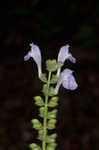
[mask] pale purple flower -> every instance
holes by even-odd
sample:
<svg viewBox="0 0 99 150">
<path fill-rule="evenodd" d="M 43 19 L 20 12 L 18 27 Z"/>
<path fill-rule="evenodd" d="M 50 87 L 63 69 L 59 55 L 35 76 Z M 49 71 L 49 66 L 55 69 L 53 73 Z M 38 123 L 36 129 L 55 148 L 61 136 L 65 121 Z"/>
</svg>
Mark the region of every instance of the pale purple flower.
<svg viewBox="0 0 99 150">
<path fill-rule="evenodd" d="M 64 63 L 65 61 L 65 60 L 69 59 L 72 63 L 76 63 L 76 60 L 69 51 L 69 47 L 70 47 L 67 43 L 67 45 L 61 47 L 58 55 L 58 62 Z"/>
<path fill-rule="evenodd" d="M 61 72 L 56 86 L 55 89 L 55 94 L 57 94 L 59 89 L 61 85 L 61 83 L 63 87 L 69 90 L 75 90 L 78 86 L 73 75 L 73 71 L 69 69 L 65 69 L 65 70 Z"/>
<path fill-rule="evenodd" d="M 31 45 L 30 43 L 31 49 L 24 58 L 24 61 L 26 61 L 30 59 L 30 57 L 32 57 L 36 63 L 38 68 L 38 73 L 39 79 L 42 72 L 41 65 L 41 53 L 39 48 L 36 44 L 35 46 L 33 43 Z"/>
<path fill-rule="evenodd" d="M 61 47 L 59 52 L 57 62 L 63 64 L 64 64 L 65 60 L 70 60 L 72 63 L 76 63 L 76 60 L 69 51 L 69 47 L 70 47 L 67 43 L 67 45 Z M 61 68 L 60 66 L 57 72 L 57 76 L 59 76 L 61 69 Z"/>
</svg>

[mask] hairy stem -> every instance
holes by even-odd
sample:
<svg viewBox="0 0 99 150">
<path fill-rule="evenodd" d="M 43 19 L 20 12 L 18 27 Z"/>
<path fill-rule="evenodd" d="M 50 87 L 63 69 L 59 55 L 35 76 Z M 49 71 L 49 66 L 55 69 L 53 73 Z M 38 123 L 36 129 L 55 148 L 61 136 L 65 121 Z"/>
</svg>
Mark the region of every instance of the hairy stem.
<svg viewBox="0 0 99 150">
<path fill-rule="evenodd" d="M 44 134 L 42 144 L 42 150 L 46 150 L 46 142 L 47 128 L 47 116 L 48 106 L 47 108 L 48 100 L 48 94 L 45 96 L 45 106 L 43 107 L 45 107 L 44 111 L 44 115 L 43 126 Z M 49 90 L 50 85 L 51 73 L 52 72 L 49 72 L 47 86 L 47 94 Z"/>
</svg>

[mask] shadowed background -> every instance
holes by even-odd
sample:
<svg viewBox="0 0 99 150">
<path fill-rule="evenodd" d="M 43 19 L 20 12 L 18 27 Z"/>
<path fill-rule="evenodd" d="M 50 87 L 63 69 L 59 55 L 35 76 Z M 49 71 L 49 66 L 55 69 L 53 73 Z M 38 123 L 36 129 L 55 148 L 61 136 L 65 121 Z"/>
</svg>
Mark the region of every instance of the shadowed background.
<svg viewBox="0 0 99 150">
<path fill-rule="evenodd" d="M 30 50 L 29 44 L 32 42 L 40 47 L 42 56 L 43 73 L 45 70 L 45 60 L 51 58 L 49 59 L 57 58 L 58 53 L 61 46 L 68 44 L 70 45 L 70 51 L 77 60 L 77 64 L 72 64 L 68 61 L 65 63 L 64 68 L 68 67 L 74 70 L 74 74 L 78 84 L 79 88 L 75 91 L 69 91 L 61 87 L 59 93 L 59 102 L 57 120 L 57 124 L 56 131 L 58 135 L 57 140 L 58 145 L 57 150 L 99 150 L 99 68 L 99 6 L 99 2 L 92 0 L 84 0 L 82 1 L 78 0 L 72 1 L 74 0 L 25 0 L 21 2 L 15 1 L 10 0 L 10 2 L 3 1 L 1 5 L 0 12 L 0 82 L 0 150 L 28 150 L 28 144 L 36 141 L 36 137 L 37 133 L 32 127 L 31 120 L 33 118 L 38 118 L 38 107 L 34 106 L 33 96 L 42 95 L 41 91 L 42 89 L 42 83 L 39 81 L 37 73 L 37 66 L 31 58 L 28 62 L 24 62 L 23 59 L 24 55 Z"/>
</svg>

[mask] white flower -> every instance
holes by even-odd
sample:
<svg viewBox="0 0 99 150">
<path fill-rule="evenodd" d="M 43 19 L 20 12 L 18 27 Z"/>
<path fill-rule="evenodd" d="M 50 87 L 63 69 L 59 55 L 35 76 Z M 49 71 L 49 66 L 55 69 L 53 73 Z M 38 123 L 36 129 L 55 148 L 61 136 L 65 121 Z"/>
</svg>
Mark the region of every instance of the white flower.
<svg viewBox="0 0 99 150">
<path fill-rule="evenodd" d="M 64 88 L 68 89 L 69 90 L 75 90 L 78 86 L 73 75 L 72 76 L 73 71 L 69 69 L 65 69 L 65 70 L 61 72 L 56 86 L 55 89 L 55 96 L 57 94 L 59 89 L 61 85 L 62 84 Z"/>
<path fill-rule="evenodd" d="M 39 48 L 36 44 L 35 46 L 33 43 L 31 45 L 30 43 L 31 49 L 24 58 L 24 61 L 27 61 L 31 56 L 33 58 L 37 65 L 38 69 L 38 73 L 39 79 L 41 74 L 42 74 L 41 61 L 41 53 Z"/>
<path fill-rule="evenodd" d="M 71 46 L 68 45 L 64 45 L 66 46 L 62 46 L 60 49 L 58 56 L 57 62 L 63 64 L 64 64 L 65 60 L 69 59 L 72 63 L 76 63 L 76 60 L 69 51 L 69 47 Z M 59 76 L 61 69 L 61 68 L 60 66 L 57 72 L 57 76 Z"/>
</svg>

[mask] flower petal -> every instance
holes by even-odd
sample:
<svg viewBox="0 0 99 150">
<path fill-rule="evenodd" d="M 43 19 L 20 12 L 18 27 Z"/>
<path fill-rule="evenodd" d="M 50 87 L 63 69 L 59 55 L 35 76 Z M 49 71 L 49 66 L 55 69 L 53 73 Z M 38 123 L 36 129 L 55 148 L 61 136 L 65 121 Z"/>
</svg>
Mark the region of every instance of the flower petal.
<svg viewBox="0 0 99 150">
<path fill-rule="evenodd" d="M 60 49 L 58 56 L 58 60 L 57 58 L 58 63 L 64 64 L 65 60 L 69 59 L 72 63 L 76 63 L 76 60 L 69 51 L 69 45 L 65 45 L 67 46 L 62 46 Z M 60 66 L 57 71 L 57 76 L 59 77 L 61 69 L 62 66 Z"/>
<path fill-rule="evenodd" d="M 30 59 L 30 57 L 28 53 L 25 57 L 24 55 L 24 61 L 26 61 Z"/>
<path fill-rule="evenodd" d="M 72 76 L 74 75 L 71 75 L 67 77 L 67 80 L 64 80 L 62 83 L 63 87 L 70 90 L 75 90 L 78 86 L 76 82 L 74 77 Z"/>
<path fill-rule="evenodd" d="M 69 56 L 69 45 L 65 45 L 67 46 L 62 46 L 60 49 L 58 56 L 58 62 L 60 62 L 64 63 L 65 61 Z"/>
<path fill-rule="evenodd" d="M 57 84 L 55 88 L 55 94 L 57 94 L 61 85 L 62 84 L 64 88 L 71 90 L 75 90 L 78 86 L 73 75 L 72 76 L 73 71 L 69 69 L 66 69 L 60 73 L 59 78 Z"/>
<path fill-rule="evenodd" d="M 33 44 L 33 43 L 30 44 L 31 48 L 31 49 L 24 58 L 24 61 L 27 61 L 31 56 L 33 58 L 36 63 L 36 65 L 37 63 L 39 78 L 42 72 L 41 69 L 41 54 L 40 50 L 38 46 Z"/>
<path fill-rule="evenodd" d="M 31 48 L 31 51 L 29 53 L 30 57 L 32 57 L 37 64 L 37 65 L 41 65 L 41 53 L 39 48 L 36 44 L 35 46 L 32 42 L 32 44 L 30 44 Z"/>
<path fill-rule="evenodd" d="M 76 58 L 73 57 L 71 53 L 69 59 L 72 63 L 76 63 Z"/>
<path fill-rule="evenodd" d="M 65 61 L 65 60 L 69 59 L 72 63 L 76 63 L 76 60 L 69 51 L 69 47 L 71 46 L 67 45 L 66 46 L 62 46 L 60 49 L 58 56 L 58 62 L 60 62 L 64 63 Z"/>
<path fill-rule="evenodd" d="M 62 79 L 63 78 L 66 77 L 72 74 L 74 72 L 72 70 L 67 68 L 68 69 L 64 69 L 64 71 L 62 71 L 60 75 Z"/>
</svg>

